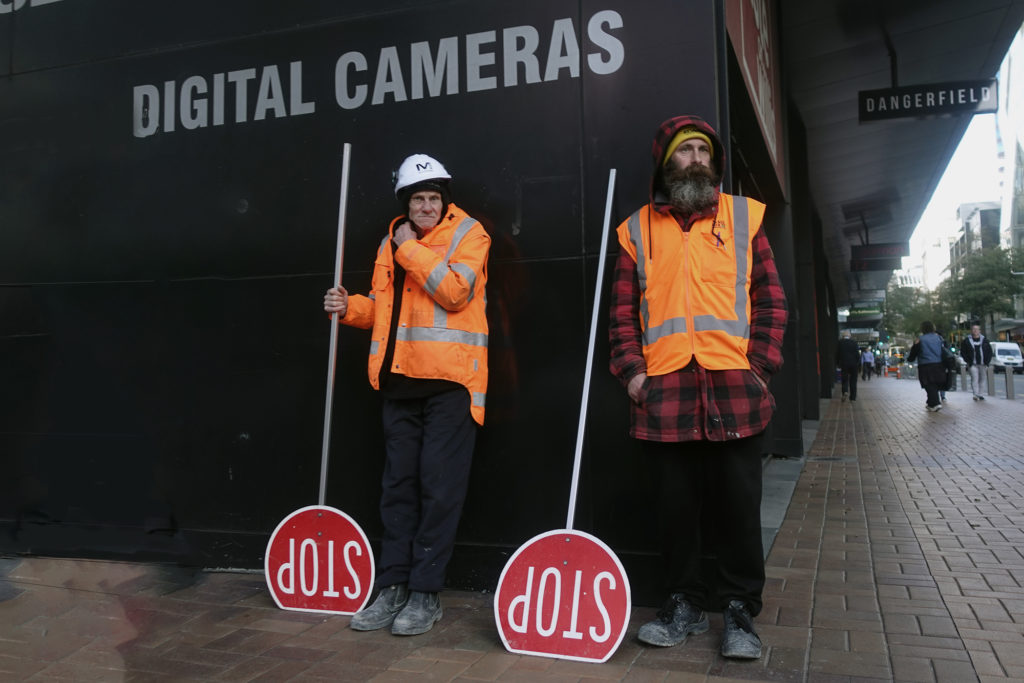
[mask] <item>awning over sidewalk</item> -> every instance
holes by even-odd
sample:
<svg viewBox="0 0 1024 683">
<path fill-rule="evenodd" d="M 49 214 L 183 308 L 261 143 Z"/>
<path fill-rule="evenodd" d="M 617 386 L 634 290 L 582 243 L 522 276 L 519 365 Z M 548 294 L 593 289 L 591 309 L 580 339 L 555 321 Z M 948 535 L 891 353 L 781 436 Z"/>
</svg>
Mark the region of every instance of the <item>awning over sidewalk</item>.
<svg viewBox="0 0 1024 683">
<path fill-rule="evenodd" d="M 1001 335 L 1005 333 L 1008 340 L 1019 341 L 1024 340 L 1024 319 L 1003 318 L 997 321 L 994 326 L 994 331 L 996 336 Z"/>
</svg>

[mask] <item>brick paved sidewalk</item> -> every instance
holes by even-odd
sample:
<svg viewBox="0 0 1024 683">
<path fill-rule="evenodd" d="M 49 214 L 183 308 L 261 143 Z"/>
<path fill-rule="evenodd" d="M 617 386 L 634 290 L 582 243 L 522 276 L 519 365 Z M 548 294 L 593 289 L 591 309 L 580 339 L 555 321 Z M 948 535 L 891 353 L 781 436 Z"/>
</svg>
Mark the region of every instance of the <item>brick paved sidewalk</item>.
<svg viewBox="0 0 1024 683">
<path fill-rule="evenodd" d="M 345 680 L 654 681 L 755 680 L 806 681 L 1024 681 L 1024 460 L 1024 407 L 1001 399 L 974 404 L 966 392 L 951 392 L 945 411 L 933 414 L 924 410 L 924 393 L 913 380 L 877 379 L 860 384 L 857 403 L 830 402 L 768 559 L 764 612 L 756 619 L 766 647 L 760 662 L 731 662 L 717 655 L 722 617 L 712 614 L 712 629 L 677 648 L 645 648 L 634 639 L 640 624 L 653 617 L 654 609 L 636 608 L 625 640 L 609 662 L 599 665 L 506 654 L 495 630 L 489 595 L 455 592 L 444 594 L 445 617 L 431 633 L 412 638 L 349 631 L 346 618 L 282 611 L 273 606 L 260 575 L 198 572 L 154 565 L 33 558 L 0 558 L 0 681 L 288 681 Z"/>
<path fill-rule="evenodd" d="M 806 680 L 975 681 L 1024 680 L 1024 532 L 1024 417 L 1019 403 L 1001 399 L 975 403 L 968 392 L 950 392 L 942 412 L 927 413 L 923 389 L 913 380 L 878 379 L 859 385 L 857 403 L 832 403 L 808 457 L 783 527 L 769 557 L 767 603 L 778 607 L 778 622 L 810 627 Z"/>
</svg>

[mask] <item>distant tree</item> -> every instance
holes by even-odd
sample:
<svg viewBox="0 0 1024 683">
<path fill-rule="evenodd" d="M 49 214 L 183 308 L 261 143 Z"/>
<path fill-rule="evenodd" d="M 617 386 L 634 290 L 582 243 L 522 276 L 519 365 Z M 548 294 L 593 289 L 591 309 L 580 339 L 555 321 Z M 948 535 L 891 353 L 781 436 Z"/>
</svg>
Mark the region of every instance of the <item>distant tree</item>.
<svg viewBox="0 0 1024 683">
<path fill-rule="evenodd" d="M 953 281 L 951 278 L 941 282 L 931 294 L 932 300 L 931 310 L 932 320 L 935 324 L 938 331 L 945 334 L 957 327 L 957 322 L 963 310 L 962 305 L 953 293 Z"/>
<path fill-rule="evenodd" d="M 892 336 L 906 334 L 905 323 L 905 318 L 912 308 L 915 302 L 920 295 L 920 291 L 916 288 L 905 286 L 890 286 L 887 290 L 885 300 L 883 304 L 883 314 L 881 326 Z"/>
<path fill-rule="evenodd" d="M 949 316 L 943 303 L 943 294 L 918 288 L 904 287 L 890 287 L 887 292 L 883 315 L 883 325 L 891 335 L 913 338 L 919 333 L 921 323 L 926 320 L 930 320 L 940 328 L 948 327 Z"/>
<path fill-rule="evenodd" d="M 1014 276 L 1011 271 L 1024 272 L 1024 249 L 989 248 L 967 256 L 960 272 L 939 284 L 934 291 L 902 286 L 889 286 L 883 308 L 882 326 L 893 336 L 904 335 L 912 338 L 919 332 L 921 323 L 926 320 L 931 320 L 940 331 L 948 333 L 965 314 L 972 320 L 983 321 L 986 331 L 991 333 L 996 316 L 1012 315 L 1014 310 L 1014 297 L 1024 295 L 1024 275 Z"/>
<path fill-rule="evenodd" d="M 1014 308 L 1014 297 L 1024 293 L 1024 277 L 1012 275 L 1014 261 L 1020 265 L 1024 260 L 1018 250 L 1015 254 L 1008 249 L 994 247 L 974 252 L 965 257 L 962 269 L 948 280 L 946 303 L 959 312 L 969 313 L 971 319 L 987 321 L 986 329 L 991 330 L 997 316 L 1012 315 Z"/>
</svg>

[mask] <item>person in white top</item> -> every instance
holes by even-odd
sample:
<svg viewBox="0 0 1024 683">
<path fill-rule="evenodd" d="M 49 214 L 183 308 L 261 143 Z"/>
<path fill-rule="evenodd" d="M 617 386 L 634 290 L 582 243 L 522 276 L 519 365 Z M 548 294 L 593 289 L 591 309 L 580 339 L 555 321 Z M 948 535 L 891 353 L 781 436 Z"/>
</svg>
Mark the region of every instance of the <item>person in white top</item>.
<svg viewBox="0 0 1024 683">
<path fill-rule="evenodd" d="M 861 378 L 866 381 L 870 380 L 875 363 L 874 355 L 869 346 L 863 350 L 861 357 L 861 361 L 862 371 Z"/>
<path fill-rule="evenodd" d="M 980 325 L 974 323 L 971 328 L 971 334 L 961 342 L 960 353 L 967 365 L 972 381 L 972 386 L 974 394 L 973 398 L 976 402 L 985 400 L 984 395 L 987 391 L 987 368 L 992 358 L 992 350 L 989 341 L 980 331 Z"/>
</svg>

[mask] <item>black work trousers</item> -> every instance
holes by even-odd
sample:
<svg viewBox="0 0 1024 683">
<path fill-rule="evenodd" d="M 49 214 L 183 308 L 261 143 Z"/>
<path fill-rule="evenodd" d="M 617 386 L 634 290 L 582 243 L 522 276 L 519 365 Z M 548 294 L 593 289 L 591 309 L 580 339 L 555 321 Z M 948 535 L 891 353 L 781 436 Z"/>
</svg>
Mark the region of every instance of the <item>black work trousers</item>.
<svg viewBox="0 0 1024 683">
<path fill-rule="evenodd" d="M 662 553 L 667 565 L 669 593 L 683 593 L 691 603 L 712 611 L 720 611 L 733 599 L 744 601 L 754 616 L 760 613 L 765 576 L 760 511 L 762 487 L 762 433 L 748 438 L 720 442 L 700 441 L 677 443 L 643 442 L 658 494 L 658 520 L 660 524 Z M 702 558 L 713 558 L 715 569 L 712 586 L 702 569 Z"/>
<path fill-rule="evenodd" d="M 424 398 L 404 399 L 384 399 L 383 409 L 386 455 L 380 508 L 384 531 L 376 584 L 378 588 L 407 582 L 411 591 L 436 592 L 443 589 L 446 568 L 453 551 L 456 533 L 466 493 L 477 428 L 470 414 L 469 392 L 461 388 Z"/>
<path fill-rule="evenodd" d="M 858 368 L 854 366 L 841 368 L 841 384 L 843 394 L 849 394 L 850 400 L 856 400 L 857 396 L 857 390 Z"/>
</svg>

